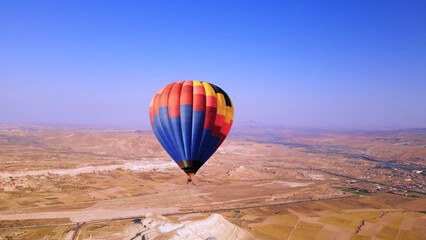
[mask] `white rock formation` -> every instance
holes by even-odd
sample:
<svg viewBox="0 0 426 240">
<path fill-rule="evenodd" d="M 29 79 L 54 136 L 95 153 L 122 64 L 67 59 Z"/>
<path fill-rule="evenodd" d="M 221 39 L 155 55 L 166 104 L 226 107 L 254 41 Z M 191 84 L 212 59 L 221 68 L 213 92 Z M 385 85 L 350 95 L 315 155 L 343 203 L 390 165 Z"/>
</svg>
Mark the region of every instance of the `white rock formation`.
<svg viewBox="0 0 426 240">
<path fill-rule="evenodd" d="M 228 221 L 220 214 L 213 214 L 204 219 L 196 221 L 186 221 L 178 223 L 174 223 L 164 222 L 164 219 L 154 219 L 150 218 L 144 219 L 143 224 L 148 224 L 151 229 L 145 232 L 146 239 L 159 239 L 182 240 L 205 240 L 209 238 L 212 239 L 216 238 L 218 240 L 246 240 L 253 239 L 250 233 L 234 225 Z"/>
<path fill-rule="evenodd" d="M 230 176 L 239 176 L 244 174 L 247 173 L 247 169 L 243 166 L 239 166 L 239 167 L 232 170 L 227 173 L 229 177 Z"/>
</svg>

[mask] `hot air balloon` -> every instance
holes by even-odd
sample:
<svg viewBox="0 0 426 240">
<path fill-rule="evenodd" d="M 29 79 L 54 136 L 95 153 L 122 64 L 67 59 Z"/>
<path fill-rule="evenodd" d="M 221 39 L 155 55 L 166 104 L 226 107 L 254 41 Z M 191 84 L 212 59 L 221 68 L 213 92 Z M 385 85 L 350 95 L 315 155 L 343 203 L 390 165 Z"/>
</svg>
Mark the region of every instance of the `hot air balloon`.
<svg viewBox="0 0 426 240">
<path fill-rule="evenodd" d="M 159 90 L 152 99 L 149 110 L 150 118 L 150 122 L 155 135 L 162 146 L 171 157 L 188 176 L 188 182 L 192 182 L 192 178 L 201 167 L 214 153 L 222 144 L 229 132 L 233 123 L 234 111 L 232 102 L 228 95 L 221 88 L 210 83 L 197 81 L 180 81 L 178 82 L 170 83 Z"/>
</svg>

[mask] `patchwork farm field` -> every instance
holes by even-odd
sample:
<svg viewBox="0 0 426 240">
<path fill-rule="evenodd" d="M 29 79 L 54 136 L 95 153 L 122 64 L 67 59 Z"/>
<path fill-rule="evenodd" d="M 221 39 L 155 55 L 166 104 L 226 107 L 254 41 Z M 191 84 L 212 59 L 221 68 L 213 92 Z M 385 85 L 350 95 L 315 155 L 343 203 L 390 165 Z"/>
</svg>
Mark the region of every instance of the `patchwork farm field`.
<svg viewBox="0 0 426 240">
<path fill-rule="evenodd" d="M 426 212 L 424 162 L 426 138 L 424 132 L 382 132 L 354 133 L 316 132 L 284 129 L 237 130 L 195 176 L 195 185 L 186 185 L 186 176 L 167 155 L 150 132 L 132 130 L 53 128 L 36 126 L 28 127 L 8 125 L 0 127 L 0 239 L 140 239 L 144 237 L 151 239 L 204 239 L 210 236 L 238 239 L 425 239 Z"/>
<path fill-rule="evenodd" d="M 216 211 L 230 223 L 249 233 L 255 239 L 414 239 L 423 239 L 426 233 L 426 215 L 421 212 L 424 208 L 425 200 L 421 200 L 384 193 L 329 200 L 320 200 L 312 202 L 289 203 L 281 205 L 237 209 L 230 211 Z M 166 231 L 157 234 L 155 226 L 170 226 L 199 221 L 212 215 L 212 212 L 202 212 L 198 213 L 182 213 L 170 215 L 163 217 L 149 215 L 148 220 L 144 218 L 138 218 L 122 220 L 113 220 L 84 223 L 79 229 L 77 239 L 129 239 L 136 237 L 142 233 L 155 239 L 168 239 L 173 235 Z M 16 239 L 68 239 L 75 231 L 77 225 L 0 231 L 0 237 L 12 236 Z M 33 223 L 44 224 L 55 224 L 55 219 L 48 220 L 34 220 Z"/>
</svg>

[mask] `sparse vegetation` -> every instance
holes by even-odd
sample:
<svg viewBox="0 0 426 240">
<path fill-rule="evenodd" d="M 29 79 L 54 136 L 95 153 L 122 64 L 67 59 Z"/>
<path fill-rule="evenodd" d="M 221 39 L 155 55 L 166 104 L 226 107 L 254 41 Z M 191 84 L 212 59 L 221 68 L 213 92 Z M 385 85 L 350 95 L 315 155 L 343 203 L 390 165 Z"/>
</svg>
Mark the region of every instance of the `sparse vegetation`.
<svg viewBox="0 0 426 240">
<path fill-rule="evenodd" d="M 355 157 L 367 151 L 369 155 L 378 158 L 403 160 L 407 163 L 413 159 L 422 164 L 424 154 L 418 146 L 426 142 L 426 137 L 407 135 L 405 141 L 416 138 L 415 144 L 392 146 L 388 153 L 381 152 L 389 143 L 382 140 L 372 143 L 368 142 L 375 137 L 339 135 L 301 137 L 297 134 L 288 136 L 284 145 L 278 136 L 271 141 L 257 137 L 237 136 L 227 142 L 199 172 L 194 179 L 198 186 L 186 186 L 186 177 L 168 158 L 151 134 L 130 132 L 106 133 L 76 131 L 51 131 L 0 132 L 4 135 L 36 136 L 37 142 L 30 142 L 31 138 L 16 138 L 11 142 L 0 144 L 0 217 L 18 215 L 36 219 L 39 213 L 48 214 L 61 219 L 6 220 L 1 222 L 2 226 L 44 225 L 54 222 L 69 222 L 69 213 L 75 221 L 84 222 L 91 218 L 109 219 L 136 214 L 140 216 L 149 211 L 161 211 L 169 213 L 184 212 L 195 212 L 207 209 L 237 208 L 221 214 L 230 221 L 262 238 L 272 239 L 292 234 L 292 238 L 304 239 L 314 236 L 321 240 L 338 231 L 350 235 L 362 224 L 379 226 L 381 209 L 392 209 L 398 206 L 418 215 L 392 215 L 386 216 L 395 220 L 386 232 L 364 233 L 361 226 L 360 234 L 353 238 L 374 237 L 390 237 L 405 218 L 417 218 L 425 213 L 424 192 L 418 183 L 425 176 L 412 170 L 378 167 L 377 163 Z M 72 227 L 59 227 L 14 231 L 0 231 L 0 237 L 11 236 L 15 239 L 38 239 L 43 238 L 58 239 L 61 234 L 68 234 Z M 120 227 L 111 222 L 81 225 L 81 236 L 88 238 L 90 233 L 102 231 L 116 232 L 133 225 L 122 221 Z M 407 239 L 415 239 L 424 231 L 413 226 L 410 231 L 401 228 L 399 234 Z M 166 164 L 146 171 L 140 168 L 149 163 Z M 237 209 L 241 207 L 262 205 L 266 206 L 247 209 Z M 274 204 L 303 201 L 280 206 L 268 206 Z M 335 200 L 317 200 L 336 196 Z M 391 192 L 397 194 L 385 194 L 381 192 Z"/>
<path fill-rule="evenodd" d="M 359 195 L 364 195 L 368 193 L 368 192 L 359 189 L 347 188 L 348 189 L 343 189 L 344 192 L 348 192 Z"/>
<path fill-rule="evenodd" d="M 13 220 L 0 220 L 0 228 L 4 228 L 21 227 L 28 226 L 47 225 L 65 223 L 69 223 L 71 222 L 69 218 L 53 218 L 51 219 L 33 219 Z"/>
</svg>

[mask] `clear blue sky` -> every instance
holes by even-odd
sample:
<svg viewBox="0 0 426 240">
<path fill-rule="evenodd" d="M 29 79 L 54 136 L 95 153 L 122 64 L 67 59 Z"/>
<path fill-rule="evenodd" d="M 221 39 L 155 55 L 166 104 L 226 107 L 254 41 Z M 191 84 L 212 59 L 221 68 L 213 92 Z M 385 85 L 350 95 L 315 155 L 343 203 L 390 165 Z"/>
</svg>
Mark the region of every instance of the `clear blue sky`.
<svg viewBox="0 0 426 240">
<path fill-rule="evenodd" d="M 148 108 L 152 96 L 159 88 L 170 82 L 182 80 L 197 80 L 210 82 L 222 87 L 231 97 L 235 105 L 236 121 L 254 121 L 302 126 L 326 127 L 426 127 L 426 1 L 218 1 L 11 1 L 1 0 L 0 8 L 0 122 L 14 122 L 135 127 L 149 127 Z"/>
</svg>

